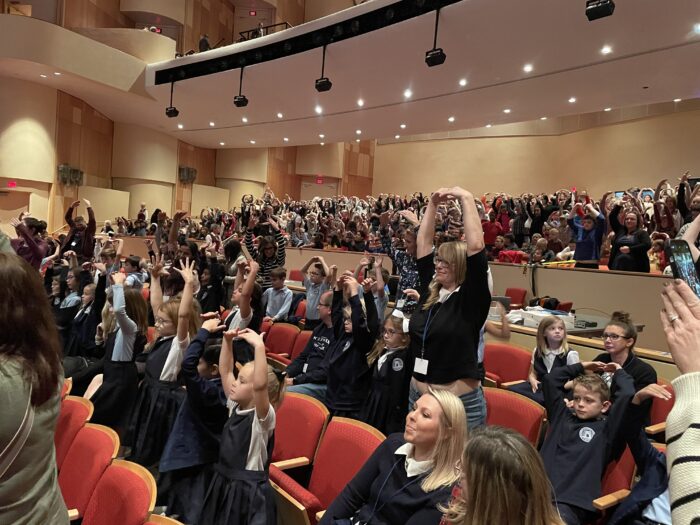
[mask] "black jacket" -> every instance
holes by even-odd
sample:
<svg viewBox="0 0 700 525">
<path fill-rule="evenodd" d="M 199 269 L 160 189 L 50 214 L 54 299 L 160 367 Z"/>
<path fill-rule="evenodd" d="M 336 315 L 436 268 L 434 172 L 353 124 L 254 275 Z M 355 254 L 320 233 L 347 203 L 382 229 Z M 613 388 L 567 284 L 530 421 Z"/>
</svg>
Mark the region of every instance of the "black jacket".
<svg viewBox="0 0 700 525">
<path fill-rule="evenodd" d="M 295 385 L 307 383 L 325 384 L 327 371 L 322 365 L 324 359 L 328 348 L 333 342 L 335 338 L 333 326 L 329 327 L 322 322 L 314 328 L 312 335 L 302 353 L 293 360 L 289 365 L 286 370 L 289 377 L 293 379 Z"/>
</svg>

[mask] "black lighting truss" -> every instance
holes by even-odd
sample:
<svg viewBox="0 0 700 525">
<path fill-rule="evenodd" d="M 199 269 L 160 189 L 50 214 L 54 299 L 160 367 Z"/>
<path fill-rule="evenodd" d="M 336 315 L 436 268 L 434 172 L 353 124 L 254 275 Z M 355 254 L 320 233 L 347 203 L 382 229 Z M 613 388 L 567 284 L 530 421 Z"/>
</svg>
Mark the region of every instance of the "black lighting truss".
<svg viewBox="0 0 700 525">
<path fill-rule="evenodd" d="M 256 48 L 194 63 L 171 67 L 156 71 L 155 84 L 160 85 L 236 69 L 282 58 L 314 49 L 381 29 L 465 0 L 402 0 L 397 2 L 317 30 Z"/>
</svg>

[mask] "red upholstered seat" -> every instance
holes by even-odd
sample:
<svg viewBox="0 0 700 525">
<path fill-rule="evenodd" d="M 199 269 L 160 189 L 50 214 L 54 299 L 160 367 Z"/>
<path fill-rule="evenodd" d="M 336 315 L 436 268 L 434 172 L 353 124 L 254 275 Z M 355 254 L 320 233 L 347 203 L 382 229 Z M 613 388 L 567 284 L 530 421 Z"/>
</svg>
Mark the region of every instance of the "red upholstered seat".
<svg viewBox="0 0 700 525">
<path fill-rule="evenodd" d="M 155 327 L 150 325 L 147 329 L 147 342 L 149 343 L 155 340 L 156 336 Z"/>
<path fill-rule="evenodd" d="M 312 335 L 313 335 L 313 331 L 309 330 L 304 330 L 299 333 L 296 338 L 294 344 L 291 351 L 290 358 L 292 361 L 302 353 Z"/>
<path fill-rule="evenodd" d="M 502 383 L 520 380 L 527 378 L 529 371 L 531 359 L 531 352 L 523 348 L 504 343 L 488 343 L 485 345 L 484 358 L 484 365 L 486 372 L 486 377 L 495 382 L 497 387 Z"/>
<path fill-rule="evenodd" d="M 292 281 L 301 282 L 305 281 L 304 280 L 304 273 L 297 269 L 298 270 L 292 270 L 290 271 L 288 279 Z"/>
<path fill-rule="evenodd" d="M 118 436 L 115 431 L 105 426 L 86 423 L 78 432 L 66 456 L 58 477 L 58 481 L 62 495 L 68 509 L 77 509 L 79 517 L 84 515 L 88 503 L 98 482 L 106 468 L 117 455 L 120 443 Z"/>
<path fill-rule="evenodd" d="M 308 464 L 313 462 L 318 447 L 330 414 L 324 404 L 309 396 L 290 392 L 285 395 L 284 400 L 276 415 L 275 444 L 271 460 L 275 462 L 297 458 L 308 458 Z"/>
<path fill-rule="evenodd" d="M 665 400 L 658 398 L 652 398 L 652 403 L 650 411 L 650 426 L 646 427 L 645 431 L 657 441 L 663 441 L 665 437 L 665 433 L 666 427 L 665 423 L 668 415 L 674 406 L 675 393 L 672 385 L 664 379 L 659 378 L 657 383 L 665 388 L 673 397 L 669 400 Z"/>
<path fill-rule="evenodd" d="M 523 435 L 533 446 L 537 446 L 541 436 L 546 414 L 545 409 L 537 403 L 517 393 L 502 389 L 494 388 L 483 388 L 487 406 L 487 425 L 498 425 L 512 429 Z"/>
<path fill-rule="evenodd" d="M 510 298 L 511 302 L 510 309 L 519 309 L 525 307 L 525 301 L 527 290 L 520 288 L 506 288 L 504 295 Z"/>
<path fill-rule="evenodd" d="M 570 312 L 573 306 L 573 302 L 567 301 L 569 302 L 560 302 L 557 307 L 557 310 L 566 312 Z"/>
<path fill-rule="evenodd" d="M 66 396 L 62 401 L 54 438 L 57 468 L 60 470 L 63 462 L 78 432 L 91 417 L 94 410 L 93 404 L 88 400 L 81 397 L 73 396 Z"/>
<path fill-rule="evenodd" d="M 291 496 L 293 504 L 283 508 L 292 512 L 297 508 L 306 511 L 310 525 L 317 524 L 316 513 L 327 508 L 335 498 L 355 475 L 385 438 L 383 434 L 367 424 L 351 419 L 338 417 L 331 419 L 321 441 L 314 463 L 308 489 L 304 488 L 291 478 L 278 469 L 270 468 L 270 479 L 282 492 L 278 491 L 278 505 L 291 502 L 286 496 Z"/>
<path fill-rule="evenodd" d="M 619 460 L 609 463 L 603 476 L 601 487 L 601 492 L 602 496 L 594 500 L 593 504 L 595 508 L 603 511 L 603 517 L 596 522 L 601 525 L 608 522 L 609 515 L 607 510 L 614 506 L 624 499 L 629 493 L 634 479 L 636 467 L 634 459 L 628 446 L 625 449 Z"/>
<path fill-rule="evenodd" d="M 63 384 L 62 389 L 61 396 L 61 400 L 65 399 L 66 396 L 69 395 L 71 390 L 72 390 L 73 382 L 72 378 L 66 378 Z"/>
<path fill-rule="evenodd" d="M 306 305 L 307 303 L 305 298 L 298 303 L 294 316 L 298 318 L 305 318 L 306 314 Z"/>
<path fill-rule="evenodd" d="M 269 321 L 262 321 L 260 329 L 260 334 L 265 333 L 267 338 L 267 336 L 269 331 L 273 323 Z"/>
<path fill-rule="evenodd" d="M 104 472 L 97 485 L 88 504 L 82 524 L 87 525 L 142 525 L 147 519 L 155 506 L 156 490 L 155 481 L 150 473 L 143 467 L 137 464 L 121 460 L 114 460 Z"/>
<path fill-rule="evenodd" d="M 270 327 L 265 339 L 265 346 L 270 353 L 290 355 L 296 339 L 300 331 L 300 330 L 297 326 L 287 323 L 275 323 Z"/>
</svg>

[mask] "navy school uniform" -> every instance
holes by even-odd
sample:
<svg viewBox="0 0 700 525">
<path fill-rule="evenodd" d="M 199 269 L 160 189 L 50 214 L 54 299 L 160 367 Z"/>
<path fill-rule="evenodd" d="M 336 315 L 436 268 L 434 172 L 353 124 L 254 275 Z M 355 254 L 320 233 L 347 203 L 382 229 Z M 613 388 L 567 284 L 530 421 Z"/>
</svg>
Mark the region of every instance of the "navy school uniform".
<svg viewBox="0 0 700 525">
<path fill-rule="evenodd" d="M 616 387 L 612 405 L 605 416 L 595 420 L 581 420 L 564 404 L 564 383 L 584 373 L 584 367 L 578 364 L 553 369 L 543 380 L 545 404 L 550 425 L 550 429 L 540 452 L 553 489 L 553 495 L 557 506 L 565 506 L 573 509 L 579 515 L 594 516 L 593 500 L 601 495 L 601 480 L 608 463 L 611 459 L 615 442 L 621 434 L 621 429 L 625 422 L 631 399 L 635 393 L 632 377 L 623 370 L 616 371 L 613 382 Z"/>
<path fill-rule="evenodd" d="M 333 291 L 332 315 L 335 339 L 328 348 L 322 365 L 327 372 L 326 406 L 334 416 L 356 417 L 366 397 L 370 381 L 370 374 L 366 356 L 371 349 L 377 335 L 379 324 L 374 300 L 365 301 L 366 317 L 363 311 L 359 296 L 350 296 L 349 301 L 351 309 L 352 330 L 349 334 L 345 332 L 343 314 L 343 291 Z"/>
<path fill-rule="evenodd" d="M 534 357 L 533 368 L 538 381 L 540 382 L 536 392 L 533 392 L 529 381 L 508 387 L 509 390 L 525 396 L 533 400 L 542 405 L 545 405 L 544 395 L 542 388 L 542 383 L 545 377 L 548 373 L 543 357 L 536 353 Z M 556 355 L 553 362 L 552 370 L 567 365 L 567 356 L 563 354 Z"/>
<path fill-rule="evenodd" d="M 407 404 L 410 380 L 413 371 L 408 347 L 392 351 L 380 366 L 375 362 L 372 371 L 370 393 L 362 409 L 361 419 L 379 430 L 386 435 L 397 432 L 403 432 L 408 408 Z"/>
<path fill-rule="evenodd" d="M 221 433 L 228 418 L 228 411 L 225 406 L 226 398 L 220 378 L 204 379 L 198 375 L 197 366 L 210 332 L 201 328 L 188 348 L 182 362 L 181 375 L 186 385 L 186 398 L 179 411 L 163 452 L 158 469 L 161 475 L 158 481 L 158 492 L 159 504 L 167 506 L 168 514 L 177 514 L 180 520 L 186 523 L 195 523 L 200 513 L 203 500 L 214 473 L 214 465 L 218 458 Z"/>
<path fill-rule="evenodd" d="M 275 413 L 272 404 L 264 421 L 258 419 L 254 409 L 240 410 L 234 402 L 231 415 L 225 425 L 222 434 L 218 461 L 204 500 L 198 523 L 204 525 L 276 525 L 276 516 L 273 490 L 269 482 L 269 466 L 274 444 Z"/>
<path fill-rule="evenodd" d="M 147 354 L 145 376 L 138 390 L 138 394 L 132 415 L 125 443 L 132 447 L 131 454 L 127 459 L 145 466 L 151 466 L 159 462 L 164 447 L 175 422 L 176 416 L 185 397 L 185 392 L 180 382 L 176 381 L 161 381 L 160 378 L 175 336 L 171 336 L 158 339 Z"/>
</svg>

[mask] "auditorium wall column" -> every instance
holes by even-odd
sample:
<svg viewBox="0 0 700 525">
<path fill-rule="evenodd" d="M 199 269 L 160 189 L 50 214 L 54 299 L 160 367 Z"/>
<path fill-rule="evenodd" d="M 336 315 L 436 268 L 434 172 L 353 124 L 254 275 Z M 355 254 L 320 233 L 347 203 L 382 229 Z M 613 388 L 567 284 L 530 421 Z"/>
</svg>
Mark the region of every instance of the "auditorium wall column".
<svg viewBox="0 0 700 525">
<path fill-rule="evenodd" d="M 192 194 L 194 185 L 209 186 L 216 186 L 216 149 L 201 148 L 194 146 L 182 141 L 178 141 L 178 167 L 187 167 L 197 169 L 197 174 L 195 183 L 190 183 L 186 184 L 180 181 L 179 175 L 176 180 L 175 197 L 175 210 L 181 210 L 196 214 L 198 214 L 199 210 L 192 210 Z"/>
<path fill-rule="evenodd" d="M 299 199 L 301 187 L 301 177 L 296 174 L 297 147 L 278 147 L 268 148 L 268 162 L 267 183 L 278 198 L 282 198 L 287 194 L 294 199 Z"/>
</svg>

